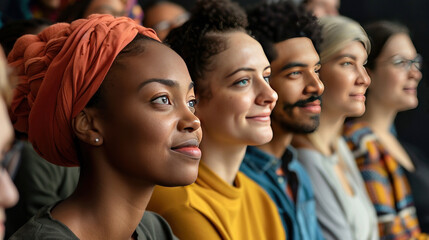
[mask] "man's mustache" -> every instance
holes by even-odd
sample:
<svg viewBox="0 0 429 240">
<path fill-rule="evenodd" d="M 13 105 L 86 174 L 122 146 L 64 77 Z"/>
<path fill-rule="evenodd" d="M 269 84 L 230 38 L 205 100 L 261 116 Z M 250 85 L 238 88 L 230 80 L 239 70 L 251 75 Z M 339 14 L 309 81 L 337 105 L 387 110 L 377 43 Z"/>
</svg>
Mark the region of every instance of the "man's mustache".
<svg viewBox="0 0 429 240">
<path fill-rule="evenodd" d="M 317 96 L 312 96 L 309 98 L 304 100 L 300 100 L 296 102 L 293 104 L 285 104 L 283 108 L 285 110 L 296 107 L 303 107 L 307 104 L 313 102 L 317 100 L 320 100 L 321 102 L 321 95 Z"/>
</svg>

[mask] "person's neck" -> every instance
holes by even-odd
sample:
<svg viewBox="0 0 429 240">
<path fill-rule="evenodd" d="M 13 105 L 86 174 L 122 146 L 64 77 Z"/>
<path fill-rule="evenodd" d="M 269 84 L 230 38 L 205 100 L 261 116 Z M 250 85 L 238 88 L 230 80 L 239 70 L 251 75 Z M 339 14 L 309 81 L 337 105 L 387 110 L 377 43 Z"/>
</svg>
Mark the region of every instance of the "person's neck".
<svg viewBox="0 0 429 240">
<path fill-rule="evenodd" d="M 340 114 L 332 113 L 325 111 L 320 116 L 320 124 L 316 131 L 313 133 L 313 136 L 317 136 L 318 139 L 317 144 L 320 146 L 314 146 L 325 155 L 329 155 L 333 154 L 335 149 L 338 137 L 340 136 L 341 130 L 343 127 L 344 121 L 346 117 Z"/>
<path fill-rule="evenodd" d="M 366 122 L 370 125 L 373 130 L 379 131 L 385 133 L 390 133 L 391 127 L 397 114 L 397 111 L 388 107 L 382 105 L 375 101 L 371 101 L 370 97 L 369 99 L 368 97 L 367 107 L 365 113 L 358 121 L 362 121 Z"/>
<path fill-rule="evenodd" d="M 273 139 L 269 142 L 265 144 L 258 146 L 258 148 L 278 158 L 281 158 L 286 150 L 286 149 L 290 144 L 292 140 L 293 136 L 293 133 L 285 131 L 279 125 L 274 122 L 272 123 L 273 135 Z"/>
<path fill-rule="evenodd" d="M 88 169 L 82 169 L 78 185 L 74 193 L 68 198 L 56 206 L 52 211 L 52 216 L 69 227 L 76 236 L 81 239 L 130 239 L 142 218 L 153 191 L 154 185 L 141 182 L 130 181 L 130 177 L 124 176 L 113 170 L 111 165 L 103 164 L 101 166 L 93 167 L 88 167 Z M 97 228 L 97 232 L 92 230 Z"/>
<path fill-rule="evenodd" d="M 243 160 L 247 146 L 240 144 L 234 144 L 217 141 L 209 136 L 205 135 L 200 145 L 202 153 L 202 161 L 214 172 L 222 179 L 229 184 L 233 185 L 234 181 L 239 170 L 240 165 Z"/>
</svg>

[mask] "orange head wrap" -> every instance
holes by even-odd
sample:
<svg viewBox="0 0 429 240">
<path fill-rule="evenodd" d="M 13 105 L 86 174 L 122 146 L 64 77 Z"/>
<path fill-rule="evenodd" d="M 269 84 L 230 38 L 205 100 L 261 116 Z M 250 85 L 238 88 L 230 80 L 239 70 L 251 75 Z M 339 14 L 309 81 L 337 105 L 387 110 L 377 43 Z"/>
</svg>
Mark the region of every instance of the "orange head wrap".
<svg viewBox="0 0 429 240">
<path fill-rule="evenodd" d="M 115 18 L 109 15 L 93 15 L 86 19 L 79 19 L 70 24 L 64 23 L 55 24 L 36 35 L 26 35 L 18 39 L 8 58 L 9 63 L 17 69 L 20 79 L 14 94 L 11 108 L 14 126 L 17 130 L 28 134 L 29 140 L 40 155 L 52 163 L 63 166 L 79 166 L 71 123 L 73 118 L 83 109 L 100 86 L 118 53 L 139 33 L 158 40 L 158 38 L 153 30 L 140 26 L 130 19 L 125 17 Z"/>
</svg>

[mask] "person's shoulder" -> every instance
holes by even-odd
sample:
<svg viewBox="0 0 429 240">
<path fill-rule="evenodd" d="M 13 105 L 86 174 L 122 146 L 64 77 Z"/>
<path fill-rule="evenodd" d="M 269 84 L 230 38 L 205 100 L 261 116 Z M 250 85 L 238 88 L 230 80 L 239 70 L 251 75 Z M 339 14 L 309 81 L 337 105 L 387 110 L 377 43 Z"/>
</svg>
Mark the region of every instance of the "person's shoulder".
<svg viewBox="0 0 429 240">
<path fill-rule="evenodd" d="M 241 172 L 237 172 L 237 178 L 240 184 L 240 187 L 243 188 L 244 196 L 248 197 L 250 201 L 262 201 L 264 202 L 271 199 L 269 196 L 261 186 L 256 182 L 250 178 L 245 174 Z"/>
<path fill-rule="evenodd" d="M 343 131 L 343 135 L 344 137 L 347 141 L 358 142 L 363 138 L 366 136 L 374 134 L 371 128 L 367 122 L 359 121 L 349 121 L 344 124 Z"/>
<path fill-rule="evenodd" d="M 43 208 L 24 225 L 8 239 L 15 240 L 27 239 L 48 240 L 64 239 L 67 240 L 77 240 L 78 238 L 64 225 L 57 221 L 52 219 L 49 214 L 51 206 L 47 206 Z"/>
<path fill-rule="evenodd" d="M 153 212 L 147 211 L 145 211 L 144 215 L 138 226 L 136 230 L 139 236 L 143 235 L 148 239 L 167 239 L 165 240 L 173 239 L 177 239 L 174 235 L 169 225 L 165 219 L 164 219 L 159 215 Z"/>
<path fill-rule="evenodd" d="M 154 190 L 150 201 L 147 207 L 148 210 L 159 213 L 163 216 L 163 212 L 167 211 L 174 208 L 185 205 L 189 205 L 190 197 L 190 191 L 192 191 L 192 186 L 168 187 L 156 186 Z"/>
</svg>

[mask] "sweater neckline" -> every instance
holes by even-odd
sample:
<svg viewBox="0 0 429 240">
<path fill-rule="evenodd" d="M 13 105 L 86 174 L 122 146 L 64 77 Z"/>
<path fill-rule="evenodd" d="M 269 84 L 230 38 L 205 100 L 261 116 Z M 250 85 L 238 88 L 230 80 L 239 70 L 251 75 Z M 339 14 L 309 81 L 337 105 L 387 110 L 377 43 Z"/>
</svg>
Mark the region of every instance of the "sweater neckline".
<svg viewBox="0 0 429 240">
<path fill-rule="evenodd" d="M 242 191 L 243 193 L 242 177 L 243 177 L 241 172 L 238 172 L 234 180 L 234 185 L 229 184 L 221 178 L 213 171 L 202 161 L 200 161 L 198 176 L 196 183 L 201 186 L 212 190 L 230 199 L 236 199 L 240 198 Z"/>
</svg>

